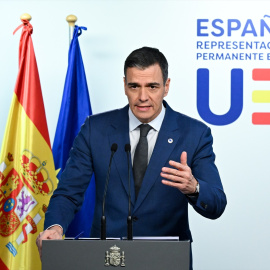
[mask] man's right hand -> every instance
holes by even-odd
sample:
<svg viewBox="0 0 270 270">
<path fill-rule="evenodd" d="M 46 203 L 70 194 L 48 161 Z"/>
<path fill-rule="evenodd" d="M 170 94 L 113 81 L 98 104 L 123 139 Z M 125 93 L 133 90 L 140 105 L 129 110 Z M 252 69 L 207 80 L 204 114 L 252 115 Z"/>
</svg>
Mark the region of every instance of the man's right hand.
<svg viewBox="0 0 270 270">
<path fill-rule="evenodd" d="M 60 226 L 53 226 L 48 229 L 40 233 L 36 240 L 36 244 L 38 248 L 40 256 L 40 259 L 42 259 L 42 240 L 58 240 L 62 239 L 63 230 L 62 229 Z"/>
</svg>

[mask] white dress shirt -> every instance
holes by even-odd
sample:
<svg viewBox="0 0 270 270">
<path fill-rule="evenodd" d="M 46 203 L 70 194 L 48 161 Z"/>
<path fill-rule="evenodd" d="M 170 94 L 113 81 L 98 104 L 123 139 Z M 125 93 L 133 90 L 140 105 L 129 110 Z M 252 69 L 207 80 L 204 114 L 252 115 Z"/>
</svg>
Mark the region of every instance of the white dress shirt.
<svg viewBox="0 0 270 270">
<path fill-rule="evenodd" d="M 155 119 L 148 123 L 152 128 L 149 132 L 147 136 L 148 144 L 148 164 L 149 162 L 152 154 L 158 135 L 160 129 L 165 115 L 166 108 L 165 110 L 165 108 L 162 104 L 162 109 L 158 116 Z M 131 157 L 132 163 L 133 165 L 134 153 L 135 155 L 135 150 L 139 141 L 140 135 L 140 130 L 139 125 L 144 124 L 138 120 L 133 113 L 129 107 L 128 115 L 129 113 L 129 133 L 131 149 Z"/>
</svg>

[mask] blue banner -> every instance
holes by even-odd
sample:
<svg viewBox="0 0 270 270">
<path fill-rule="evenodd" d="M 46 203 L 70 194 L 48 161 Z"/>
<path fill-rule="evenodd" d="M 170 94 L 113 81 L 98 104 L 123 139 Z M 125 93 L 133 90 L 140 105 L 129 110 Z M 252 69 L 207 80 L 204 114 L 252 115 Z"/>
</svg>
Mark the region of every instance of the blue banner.
<svg viewBox="0 0 270 270">
<path fill-rule="evenodd" d="M 65 83 L 61 107 L 57 127 L 53 145 L 53 153 L 56 169 L 60 169 L 58 176 L 61 182 L 61 175 L 64 169 L 69 156 L 69 152 L 73 144 L 73 142 L 87 116 L 92 114 L 89 96 L 88 89 L 82 57 L 78 39 L 82 32 L 82 30 L 87 30 L 87 28 L 75 26 L 74 31 L 73 38 L 70 45 L 69 51 L 68 66 Z M 91 182 L 86 192 L 83 206 L 76 215 L 73 221 L 70 225 L 65 235 L 69 237 L 74 237 L 83 231 L 82 237 L 89 237 L 91 227 L 93 218 L 95 199 L 95 186 L 94 177 L 92 177 Z"/>
</svg>

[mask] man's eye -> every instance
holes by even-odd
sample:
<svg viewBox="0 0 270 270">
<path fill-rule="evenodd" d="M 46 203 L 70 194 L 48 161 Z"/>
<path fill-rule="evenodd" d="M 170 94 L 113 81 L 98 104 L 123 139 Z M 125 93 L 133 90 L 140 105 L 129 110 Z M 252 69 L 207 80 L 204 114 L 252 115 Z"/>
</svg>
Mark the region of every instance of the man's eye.
<svg viewBox="0 0 270 270">
<path fill-rule="evenodd" d="M 150 87 L 151 89 L 155 89 L 157 87 L 155 85 L 151 85 Z"/>
</svg>

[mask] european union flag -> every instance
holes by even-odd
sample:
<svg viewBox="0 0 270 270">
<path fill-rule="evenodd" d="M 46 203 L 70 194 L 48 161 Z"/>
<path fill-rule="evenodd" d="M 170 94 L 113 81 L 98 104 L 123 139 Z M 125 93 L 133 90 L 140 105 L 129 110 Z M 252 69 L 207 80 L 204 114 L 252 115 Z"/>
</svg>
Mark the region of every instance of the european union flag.
<svg viewBox="0 0 270 270">
<path fill-rule="evenodd" d="M 70 45 L 69 51 L 68 66 L 65 83 L 61 107 L 57 127 L 53 145 L 53 153 L 56 169 L 61 168 L 58 177 L 61 182 L 61 174 L 64 169 L 69 156 L 69 152 L 73 144 L 73 142 L 87 116 L 92 114 L 89 96 L 88 89 L 82 57 L 78 39 L 82 32 L 82 30 L 87 30 L 87 28 L 75 26 L 74 31 L 73 38 Z M 66 236 L 74 237 L 83 231 L 82 237 L 89 237 L 90 229 L 92 224 L 95 202 L 95 184 L 92 176 L 91 182 L 86 192 L 83 206 L 76 215 L 73 221 L 70 225 L 66 233 Z"/>
</svg>

